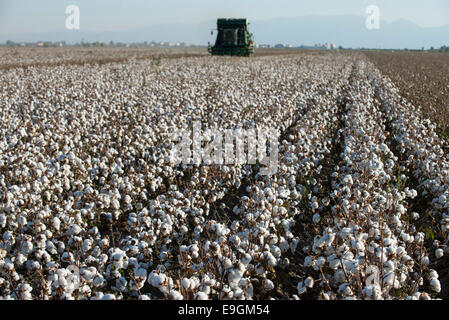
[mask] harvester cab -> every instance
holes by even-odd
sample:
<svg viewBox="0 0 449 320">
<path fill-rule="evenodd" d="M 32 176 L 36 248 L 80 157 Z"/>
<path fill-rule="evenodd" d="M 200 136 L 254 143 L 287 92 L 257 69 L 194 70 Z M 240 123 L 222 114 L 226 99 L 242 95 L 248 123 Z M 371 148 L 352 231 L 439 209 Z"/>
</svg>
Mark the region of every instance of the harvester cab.
<svg viewBox="0 0 449 320">
<path fill-rule="evenodd" d="M 243 56 L 249 57 L 254 51 L 254 46 L 251 33 L 249 33 L 249 24 L 247 19 L 217 19 L 217 36 L 215 44 L 213 47 L 208 46 L 208 51 L 213 55 L 220 55 Z"/>
</svg>

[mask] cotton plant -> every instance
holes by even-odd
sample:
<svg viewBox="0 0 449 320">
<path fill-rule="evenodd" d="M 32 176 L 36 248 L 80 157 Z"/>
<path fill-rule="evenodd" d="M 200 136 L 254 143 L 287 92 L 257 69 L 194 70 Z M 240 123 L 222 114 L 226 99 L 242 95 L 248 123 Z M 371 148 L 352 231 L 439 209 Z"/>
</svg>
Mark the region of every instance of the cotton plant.
<svg viewBox="0 0 449 320">
<path fill-rule="evenodd" d="M 433 259 L 443 259 L 447 253 L 448 215 L 448 164 L 431 124 L 420 118 L 411 106 L 402 104 L 393 85 L 360 55 L 352 54 L 259 57 L 249 60 L 238 60 L 216 57 L 185 57 L 164 60 L 158 68 L 147 59 L 130 59 L 124 63 L 110 63 L 98 65 L 57 65 L 75 58 L 71 54 L 44 58 L 58 63 L 52 66 L 5 70 L 0 76 L 0 98 L 6 111 L 1 114 L 0 146 L 0 299 L 173 299 L 303 299 L 307 295 L 325 299 L 394 299 L 399 291 L 403 299 L 432 299 L 442 288 L 437 271 L 432 268 Z M 213 129 L 223 134 L 230 129 L 276 128 L 280 130 L 277 173 L 263 176 L 260 167 L 244 163 L 171 163 L 174 130 L 192 127 L 197 120 L 204 130 Z M 431 213 L 436 216 L 446 239 L 435 240 L 431 251 L 425 246 L 426 236 L 414 225 L 426 212 L 411 212 L 409 203 L 425 192 L 430 196 Z M 299 265 L 303 273 L 281 285 L 287 292 L 279 293 L 280 273 Z M 397 185 L 411 178 L 401 166 L 409 168 L 422 189 Z M 32 63 L 32 56 L 0 57 Z M 307 226 L 307 235 L 299 232 L 301 223 Z M 398 152 L 406 154 L 406 159 L 398 159 Z"/>
</svg>

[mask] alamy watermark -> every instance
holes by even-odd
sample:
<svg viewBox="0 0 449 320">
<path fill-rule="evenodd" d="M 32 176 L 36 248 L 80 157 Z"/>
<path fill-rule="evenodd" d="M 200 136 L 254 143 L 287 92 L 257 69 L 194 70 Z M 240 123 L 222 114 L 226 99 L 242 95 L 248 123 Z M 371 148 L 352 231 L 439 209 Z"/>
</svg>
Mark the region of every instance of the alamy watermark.
<svg viewBox="0 0 449 320">
<path fill-rule="evenodd" d="M 368 15 L 365 22 L 365 25 L 368 30 L 376 30 L 380 29 L 380 9 L 378 6 L 374 5 L 369 5 L 366 9 L 366 14 Z"/>
<path fill-rule="evenodd" d="M 65 25 L 68 30 L 79 30 L 80 28 L 80 10 L 78 6 L 76 5 L 69 5 L 68 7 L 67 5 L 65 12 L 66 16 Z"/>
<path fill-rule="evenodd" d="M 277 173 L 278 161 L 279 130 L 273 128 L 241 129 L 243 128 L 221 130 L 215 129 L 207 129 L 202 132 L 201 123 L 195 120 L 191 129 L 184 128 L 176 130 L 172 135 L 171 142 L 178 142 L 171 144 L 170 157 L 171 164 L 176 165 L 183 164 L 202 165 L 230 165 L 259 164 L 263 166 L 260 171 L 260 175 L 272 175 Z"/>
</svg>

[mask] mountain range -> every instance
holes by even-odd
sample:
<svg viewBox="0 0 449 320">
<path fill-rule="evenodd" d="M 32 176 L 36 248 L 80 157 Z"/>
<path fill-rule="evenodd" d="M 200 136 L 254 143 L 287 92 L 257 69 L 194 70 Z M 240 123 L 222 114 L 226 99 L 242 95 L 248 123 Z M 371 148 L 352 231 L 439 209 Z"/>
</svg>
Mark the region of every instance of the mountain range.
<svg viewBox="0 0 449 320">
<path fill-rule="evenodd" d="M 294 18 L 279 18 L 268 20 L 258 20 L 250 21 L 250 30 L 254 35 L 255 42 L 261 44 L 274 44 L 281 43 L 295 46 L 304 45 L 313 45 L 319 43 L 331 43 L 348 48 L 383 48 L 400 49 L 404 48 L 415 49 L 434 47 L 438 48 L 443 45 L 449 45 L 449 25 L 438 27 L 421 27 L 407 20 L 403 19 L 391 22 L 381 21 L 379 30 L 368 30 L 365 26 L 366 17 L 354 15 L 341 15 L 339 16 L 306 16 Z M 17 34 L 0 34 L 0 43 L 5 43 L 8 39 L 17 42 L 58 41 L 64 40 L 68 43 L 91 42 L 110 42 L 110 41 L 127 43 L 148 41 L 165 42 L 182 42 L 190 44 L 205 45 L 209 42 L 213 43 L 215 38 L 210 31 L 216 27 L 214 20 L 191 24 L 178 23 L 162 24 L 136 29 L 113 31 L 90 31 L 82 29 L 82 24 L 80 30 L 69 30 L 63 29 L 46 32 Z"/>
</svg>

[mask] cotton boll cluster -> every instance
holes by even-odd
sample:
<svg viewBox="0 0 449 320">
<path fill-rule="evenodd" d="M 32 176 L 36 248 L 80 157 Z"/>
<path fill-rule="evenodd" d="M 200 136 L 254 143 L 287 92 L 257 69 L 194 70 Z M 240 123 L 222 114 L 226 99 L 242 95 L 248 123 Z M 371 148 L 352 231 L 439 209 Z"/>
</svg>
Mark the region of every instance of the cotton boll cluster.
<svg viewBox="0 0 449 320">
<path fill-rule="evenodd" d="M 384 112 L 388 114 L 391 122 L 391 130 L 398 149 L 406 158 L 405 164 L 410 168 L 411 173 L 419 185 L 419 194 L 425 202 L 428 210 L 422 220 L 433 229 L 439 228 L 434 224 L 439 223 L 443 236 L 432 242 L 434 246 L 429 248 L 434 254 L 435 259 L 442 259 L 449 242 L 448 216 L 449 198 L 449 169 L 449 159 L 442 147 L 446 144 L 437 134 L 434 126 L 429 120 L 420 118 L 419 109 L 403 101 L 388 78 L 383 78 L 376 74 L 376 79 L 373 83 L 378 89 Z M 433 223 L 427 222 L 430 216 Z"/>
<path fill-rule="evenodd" d="M 305 265 L 321 272 L 323 279 L 321 285 L 327 289 L 331 288 L 334 292 L 333 297 L 349 298 L 390 299 L 392 290 L 402 289 L 407 284 L 416 290 L 422 283 L 422 278 L 414 280 L 418 265 L 426 270 L 429 259 L 422 247 L 424 238 L 412 224 L 404 223 L 403 218 L 407 213 L 407 198 L 412 199 L 417 196 L 417 192 L 406 187 L 403 192 L 390 182 L 396 179 L 394 170 L 397 158 L 386 143 L 389 139 L 385 132 L 386 117 L 375 100 L 376 93 L 369 80 L 369 70 L 363 61 L 356 64 L 357 75 L 352 74 L 352 85 L 348 91 L 349 102 L 344 105 L 344 112 L 341 117 L 345 124 L 344 129 L 339 132 L 344 143 L 343 151 L 340 155 L 341 161 L 335 169 L 332 197 L 335 203 L 331 208 L 331 217 L 320 222 L 329 213 L 323 212 L 319 219 L 314 215 L 312 221 L 321 225 L 323 233 L 314 238 L 311 255 L 305 258 Z M 297 287 L 299 295 L 307 293 L 307 287 L 302 280 Z M 333 276 L 323 274 L 324 267 L 332 270 Z M 310 209 L 314 210 L 318 207 L 312 205 Z M 434 279 L 435 290 L 438 287 Z"/>
<path fill-rule="evenodd" d="M 431 207 L 447 237 L 449 231 L 448 200 L 448 160 L 435 145 L 436 137 L 425 122 L 398 102 L 397 94 L 372 65 L 356 54 L 333 54 L 265 57 L 238 60 L 214 57 L 164 59 L 159 67 L 147 59 L 97 65 L 60 65 L 10 69 L 0 75 L 0 99 L 5 106 L 0 131 L 0 297 L 7 299 L 220 299 L 301 298 L 321 291 L 324 299 L 392 299 L 394 290 L 409 288 L 401 297 L 431 297 L 425 291 L 439 292 L 441 288 L 437 273 L 428 269 L 433 258 L 423 247 L 427 236 L 413 224 L 427 213 L 411 211 L 409 203 L 423 192 L 407 185 L 410 177 L 405 167 L 412 168 L 413 175 L 432 198 Z M 278 171 L 270 176 L 260 175 L 260 166 L 235 163 L 202 165 L 170 163 L 171 135 L 175 129 L 192 126 L 193 121 L 201 121 L 203 129 L 276 128 L 280 130 Z M 298 265 L 305 270 L 299 283 L 289 281 L 281 284 L 292 288 L 279 293 L 280 273 Z M 445 241 L 432 250 L 437 258 L 444 258 Z M 408 157 L 407 162 L 400 159 L 392 143 L 393 139 Z M 58 61 L 69 57 L 47 57 Z"/>
</svg>

